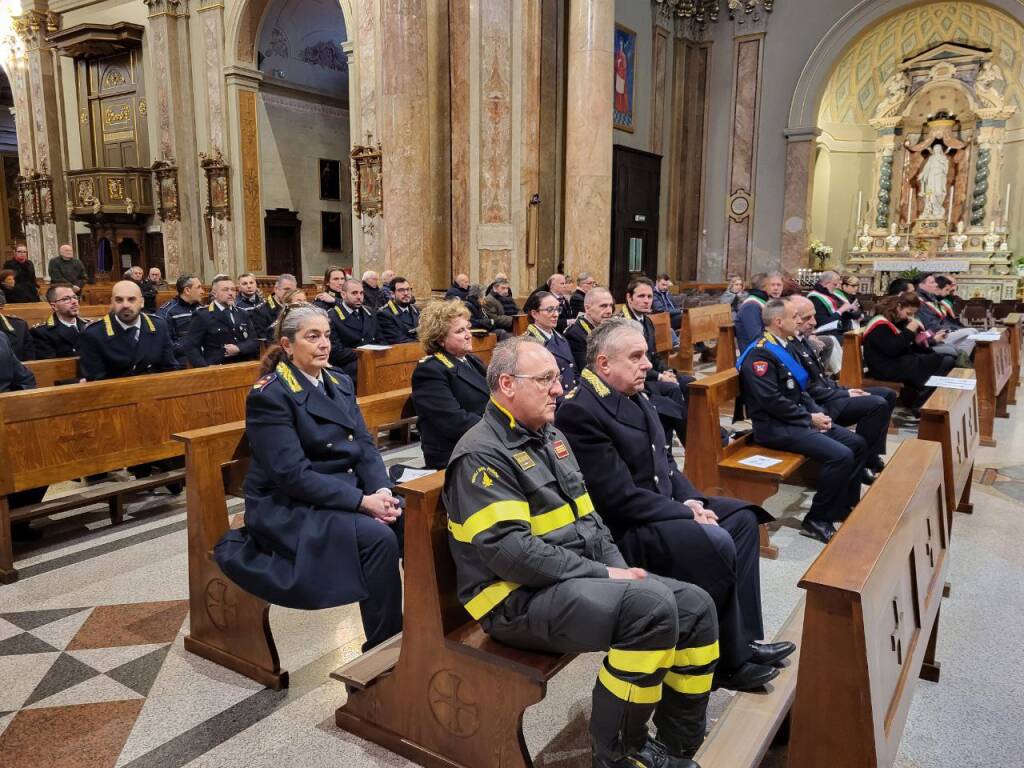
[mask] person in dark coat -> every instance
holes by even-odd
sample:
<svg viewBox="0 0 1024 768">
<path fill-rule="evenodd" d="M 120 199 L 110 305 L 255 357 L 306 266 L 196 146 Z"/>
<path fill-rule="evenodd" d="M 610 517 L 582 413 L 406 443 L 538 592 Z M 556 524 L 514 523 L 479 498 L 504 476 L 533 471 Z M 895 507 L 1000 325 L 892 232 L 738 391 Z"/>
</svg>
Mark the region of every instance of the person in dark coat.
<svg viewBox="0 0 1024 768">
<path fill-rule="evenodd" d="M 362 278 L 362 282 L 364 297 L 364 306 L 371 312 L 375 313 L 388 301 L 385 297 L 383 289 L 380 283 L 378 273 L 374 271 L 370 270 L 364 272 Z"/>
<path fill-rule="evenodd" d="M 392 298 L 377 312 L 377 320 L 379 331 L 379 337 L 382 343 L 392 345 L 417 341 L 417 330 L 420 318 L 420 311 L 416 306 L 411 285 L 407 279 L 399 276 L 394 278 L 391 283 Z"/>
<path fill-rule="evenodd" d="M 252 320 L 245 311 L 235 307 L 235 283 L 230 277 L 222 276 L 214 279 L 211 289 L 212 300 L 207 307 L 197 312 L 191 323 L 183 346 L 185 353 L 193 367 L 204 367 L 210 365 L 256 360 L 259 355 L 259 341 Z"/>
<path fill-rule="evenodd" d="M 363 290 L 361 281 L 349 278 L 342 281 L 340 287 L 340 297 L 330 306 L 321 306 L 327 311 L 331 327 L 331 365 L 340 369 L 355 381 L 357 376 L 358 358 L 355 348 L 363 345 L 380 343 L 376 317 L 363 306 Z"/>
<path fill-rule="evenodd" d="M 805 455 L 820 465 L 817 487 L 811 506 L 801 525 L 802 534 L 826 543 L 835 535 L 834 523 L 844 520 L 859 501 L 864 468 L 870 452 L 865 439 L 847 429 L 836 426 L 826 412 L 807 394 L 809 375 L 795 355 L 790 343 L 798 328 L 798 304 L 790 298 L 770 300 L 764 310 L 765 331 L 760 339 L 746 349 L 738 361 L 741 391 L 753 428 L 754 442 L 767 447 Z"/>
<path fill-rule="evenodd" d="M 505 333 L 496 329 L 495 321 L 486 314 L 482 305 L 483 291 L 480 285 L 472 284 L 469 288 L 464 302 L 470 314 L 470 323 L 473 331 L 487 333 L 496 333 L 499 341 L 505 337 Z"/>
<path fill-rule="evenodd" d="M 27 245 L 18 245 L 15 250 L 14 257 L 4 263 L 3 269 L 13 271 L 15 275 L 15 284 L 13 293 L 8 295 L 8 303 L 33 303 L 41 301 L 38 291 L 37 278 L 34 265 L 29 259 Z"/>
<path fill-rule="evenodd" d="M 31 361 L 37 359 L 35 344 L 27 323 L 20 318 L 13 315 L 0 314 L 0 331 L 6 336 L 14 354 L 22 361 Z"/>
<path fill-rule="evenodd" d="M 915 417 L 919 416 L 920 408 L 935 389 L 925 384 L 932 375 L 945 376 L 955 367 L 955 358 L 934 352 L 928 345 L 924 326 L 916 317 L 922 301 L 915 293 L 907 292 L 897 296 L 888 296 L 878 302 L 875 309 L 879 313 L 869 323 L 862 334 L 863 356 L 868 372 L 875 379 L 903 383 L 902 399 L 911 409 Z"/>
<path fill-rule="evenodd" d="M 596 280 L 587 272 L 580 272 L 577 278 L 576 288 L 570 296 L 569 302 L 568 319 L 578 318 L 585 310 L 585 298 L 587 293 L 596 286 Z"/>
<path fill-rule="evenodd" d="M 276 279 L 272 295 L 267 298 L 252 314 L 253 321 L 257 336 L 261 341 L 268 341 L 273 339 L 273 326 L 277 319 L 286 296 L 297 290 L 297 281 L 293 275 L 287 273 L 279 275 Z"/>
<path fill-rule="evenodd" d="M 447 290 L 444 297 L 447 300 L 454 298 L 465 300 L 470 283 L 468 275 L 461 273 L 456 275 L 451 286 Z"/>
<path fill-rule="evenodd" d="M 347 273 L 342 267 L 331 265 L 326 268 L 324 276 L 323 291 L 315 297 L 314 304 L 329 312 L 335 305 L 343 299 L 343 289 L 344 283 L 347 278 Z"/>
<path fill-rule="evenodd" d="M 55 284 L 47 289 L 46 298 L 54 312 L 47 321 L 32 328 L 31 335 L 35 345 L 37 359 L 50 359 L 77 356 L 82 333 L 89 324 L 79 316 L 80 307 L 78 298 L 71 285 Z"/>
<path fill-rule="evenodd" d="M 583 313 L 577 317 L 576 322 L 568 327 L 565 334 L 566 339 L 569 343 L 577 370 L 581 371 L 587 366 L 587 346 L 589 337 L 592 331 L 613 315 L 614 311 L 614 299 L 610 291 L 603 287 L 594 287 L 589 289 L 586 295 Z"/>
<path fill-rule="evenodd" d="M 91 381 L 177 370 L 179 365 L 175 357 L 167 324 L 162 318 L 142 313 L 143 301 L 141 291 L 133 281 L 119 281 L 112 288 L 111 312 L 87 327 L 82 335 L 79 348 L 79 367 L 83 377 Z"/>
<path fill-rule="evenodd" d="M 524 311 L 530 321 L 526 333 L 540 341 L 553 355 L 558 366 L 563 392 L 568 392 L 577 385 L 578 371 L 569 343 L 561 333 L 556 330 L 561 308 L 556 296 L 544 291 L 536 291 L 529 297 L 524 305 Z"/>
<path fill-rule="evenodd" d="M 311 305 L 288 307 L 280 325 L 280 344 L 269 351 L 263 361 L 264 374 L 249 393 L 246 403 L 246 434 L 253 457 L 245 481 L 245 527 L 227 532 L 213 550 L 215 559 L 227 577 L 246 590 L 274 604 L 297 609 L 319 609 L 359 602 L 365 637 L 364 651 L 385 641 L 402 630 L 402 587 L 399 566 L 400 548 L 397 527 L 401 512 L 398 500 L 392 496 L 389 475 L 360 414 L 351 378 L 329 366 L 330 326 L 325 310 Z"/>
<path fill-rule="evenodd" d="M 683 312 L 682 308 L 672 299 L 671 290 L 673 286 L 671 279 L 667 273 L 660 273 L 657 278 L 653 293 L 652 312 L 657 313 L 664 312 L 670 314 L 670 324 L 674 331 L 679 331 L 681 327 Z"/>
<path fill-rule="evenodd" d="M 781 297 L 784 286 L 784 281 L 780 272 L 758 274 L 753 277 L 751 283 L 752 287 L 736 312 L 735 333 L 738 347 L 741 354 L 752 343 L 760 338 L 764 330 L 764 324 L 762 318 L 762 311 L 767 302 L 771 299 Z"/>
<path fill-rule="evenodd" d="M 166 322 L 175 356 L 182 366 L 187 362 L 187 356 L 183 346 L 191 323 L 197 311 L 201 310 L 201 304 L 204 294 L 204 289 L 200 279 L 190 274 L 182 274 L 176 281 L 177 296 L 158 308 L 157 315 Z"/>
<path fill-rule="evenodd" d="M 265 302 L 259 291 L 255 275 L 251 272 L 247 272 L 239 275 L 237 284 L 238 292 L 235 303 L 235 306 L 246 313 L 253 321 L 254 328 L 255 326 L 255 311 Z"/>
<path fill-rule="evenodd" d="M 498 276 L 488 288 L 486 292 L 487 296 L 493 296 L 502 304 L 502 314 L 510 317 L 523 313 L 517 305 L 512 295 L 511 286 L 507 277 L 502 276 Z"/>
<path fill-rule="evenodd" d="M 420 323 L 420 340 L 428 355 L 419 361 L 412 375 L 412 401 L 417 415 L 425 466 L 431 469 L 445 469 L 457 441 L 481 419 L 489 398 L 489 390 L 486 379 L 487 364 L 471 353 L 472 345 L 469 312 L 460 301 L 435 301 L 422 312 Z"/>
<path fill-rule="evenodd" d="M 841 277 L 836 271 L 825 271 L 806 297 L 813 302 L 816 319 L 816 324 L 819 329 L 834 323 L 834 328 L 824 331 L 818 330 L 817 335 L 829 335 L 841 340 L 845 331 L 850 329 L 854 317 L 859 316 L 859 305 L 844 298 L 837 293 L 843 283 Z"/>
</svg>

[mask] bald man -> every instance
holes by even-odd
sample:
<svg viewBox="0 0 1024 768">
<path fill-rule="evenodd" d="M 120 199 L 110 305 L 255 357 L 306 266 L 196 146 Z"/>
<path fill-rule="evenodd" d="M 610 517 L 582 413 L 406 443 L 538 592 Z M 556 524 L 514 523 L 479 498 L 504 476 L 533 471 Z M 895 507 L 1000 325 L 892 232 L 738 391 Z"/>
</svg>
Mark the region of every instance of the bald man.
<svg viewBox="0 0 1024 768">
<path fill-rule="evenodd" d="M 125 279 L 113 285 L 110 312 L 100 320 L 93 323 L 82 332 L 79 349 L 80 369 L 83 377 L 91 381 L 175 370 L 179 367 L 174 354 L 167 325 L 162 318 L 142 313 L 143 297 L 139 284 Z"/>
<path fill-rule="evenodd" d="M 455 298 L 464 301 L 467 297 L 470 281 L 468 275 L 461 273 L 456 275 L 452 284 L 447 291 L 444 299 L 449 300 Z"/>
</svg>

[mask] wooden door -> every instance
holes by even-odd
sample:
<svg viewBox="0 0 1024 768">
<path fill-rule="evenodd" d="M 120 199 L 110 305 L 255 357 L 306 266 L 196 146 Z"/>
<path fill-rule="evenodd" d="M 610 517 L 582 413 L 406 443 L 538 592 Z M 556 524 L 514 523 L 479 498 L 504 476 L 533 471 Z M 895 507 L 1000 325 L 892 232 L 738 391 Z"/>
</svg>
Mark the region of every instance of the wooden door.
<svg viewBox="0 0 1024 768">
<path fill-rule="evenodd" d="M 657 256 L 660 194 L 660 176 L 661 156 L 621 146 L 614 146 L 613 162 L 612 236 L 610 274 L 611 289 L 616 300 L 622 301 L 631 276 L 640 274 L 655 278 L 658 263 Z"/>
<path fill-rule="evenodd" d="M 289 273 L 295 276 L 300 285 L 302 284 L 301 263 L 301 242 L 300 238 L 301 224 L 297 212 L 284 209 L 275 209 L 266 211 L 265 224 L 265 234 L 267 265 L 267 274 L 274 275 Z"/>
</svg>

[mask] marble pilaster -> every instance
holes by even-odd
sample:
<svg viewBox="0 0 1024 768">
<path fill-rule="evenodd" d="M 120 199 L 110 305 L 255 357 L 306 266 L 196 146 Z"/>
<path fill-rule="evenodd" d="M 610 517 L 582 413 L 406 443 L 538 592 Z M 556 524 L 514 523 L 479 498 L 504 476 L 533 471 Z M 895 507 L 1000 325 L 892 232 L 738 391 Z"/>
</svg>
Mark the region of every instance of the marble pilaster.
<svg viewBox="0 0 1024 768">
<path fill-rule="evenodd" d="M 781 270 L 795 273 L 799 268 L 806 267 L 808 262 L 808 245 L 812 224 L 809 218 L 813 196 L 813 185 L 817 135 L 821 135 L 819 129 L 799 132 L 787 132 L 787 151 L 784 189 L 781 264 Z"/>
<path fill-rule="evenodd" d="M 350 121 L 351 140 L 353 145 L 375 145 L 383 140 L 378 106 L 381 86 L 381 8 L 378 0 L 354 0 L 357 20 L 348 34 L 354 45 L 349 55 Z M 383 221 L 381 216 L 357 217 L 353 216 L 353 263 L 356 274 L 371 268 L 378 272 L 384 269 Z"/>
<path fill-rule="evenodd" d="M 265 272 L 265 258 L 263 246 L 264 214 L 261 199 L 261 176 L 259 134 L 257 107 L 260 96 L 259 91 L 263 76 L 258 70 L 241 66 L 228 67 L 225 78 L 226 104 L 229 116 L 228 124 L 236 127 L 237 132 L 229 143 L 228 163 L 236 171 L 231 174 L 231 194 L 234 208 L 241 215 L 233 216 L 232 223 L 234 242 L 240 245 L 246 270 L 258 273 Z"/>
<path fill-rule="evenodd" d="M 11 85 L 16 132 L 20 172 L 26 174 L 36 167 L 36 157 L 33 136 L 33 126 L 28 73 L 28 64 L 23 43 L 13 34 L 8 41 L 10 55 L 4 61 L 5 72 Z M 24 228 L 25 236 L 30 258 L 34 263 L 38 275 L 44 275 L 45 265 L 43 257 L 41 229 L 38 225 L 25 223 Z"/>
<path fill-rule="evenodd" d="M 611 234 L 612 172 L 612 100 L 608 85 L 613 71 L 614 0 L 571 0 L 569 11 L 567 108 L 566 121 L 565 241 L 564 258 L 566 272 L 572 274 L 588 270 L 600 284 L 607 284 L 609 276 L 609 254 Z"/>
</svg>

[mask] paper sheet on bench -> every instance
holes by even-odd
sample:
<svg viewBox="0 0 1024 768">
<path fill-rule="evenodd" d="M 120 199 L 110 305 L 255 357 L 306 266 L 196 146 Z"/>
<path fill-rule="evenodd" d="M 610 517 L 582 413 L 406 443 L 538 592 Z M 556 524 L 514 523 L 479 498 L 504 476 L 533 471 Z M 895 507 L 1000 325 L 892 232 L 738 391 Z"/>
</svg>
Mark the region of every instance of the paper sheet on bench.
<svg viewBox="0 0 1024 768">
<path fill-rule="evenodd" d="M 368 344 L 357 346 L 357 349 L 371 350 L 375 351 L 386 350 L 390 348 L 390 345 Z"/>
<path fill-rule="evenodd" d="M 826 324 L 819 326 L 815 329 L 815 333 L 825 333 L 837 330 L 839 329 L 839 321 L 833 321 Z"/>
<path fill-rule="evenodd" d="M 977 382 L 975 378 L 967 379 L 937 376 L 932 376 L 926 381 L 926 386 L 964 390 L 975 390 Z"/>
<path fill-rule="evenodd" d="M 435 474 L 438 470 L 424 469 L 418 469 L 406 467 L 400 476 L 397 481 L 399 484 L 409 482 L 416 479 L 430 475 Z"/>
<path fill-rule="evenodd" d="M 999 341 L 1001 337 L 1001 332 L 987 332 L 983 333 L 972 334 L 968 338 L 969 341 Z"/>
<path fill-rule="evenodd" d="M 738 463 L 744 465 L 759 468 L 769 468 L 777 464 L 782 463 L 782 459 L 771 458 L 771 457 L 760 455 L 754 455 L 742 460 L 739 460 Z"/>
</svg>

